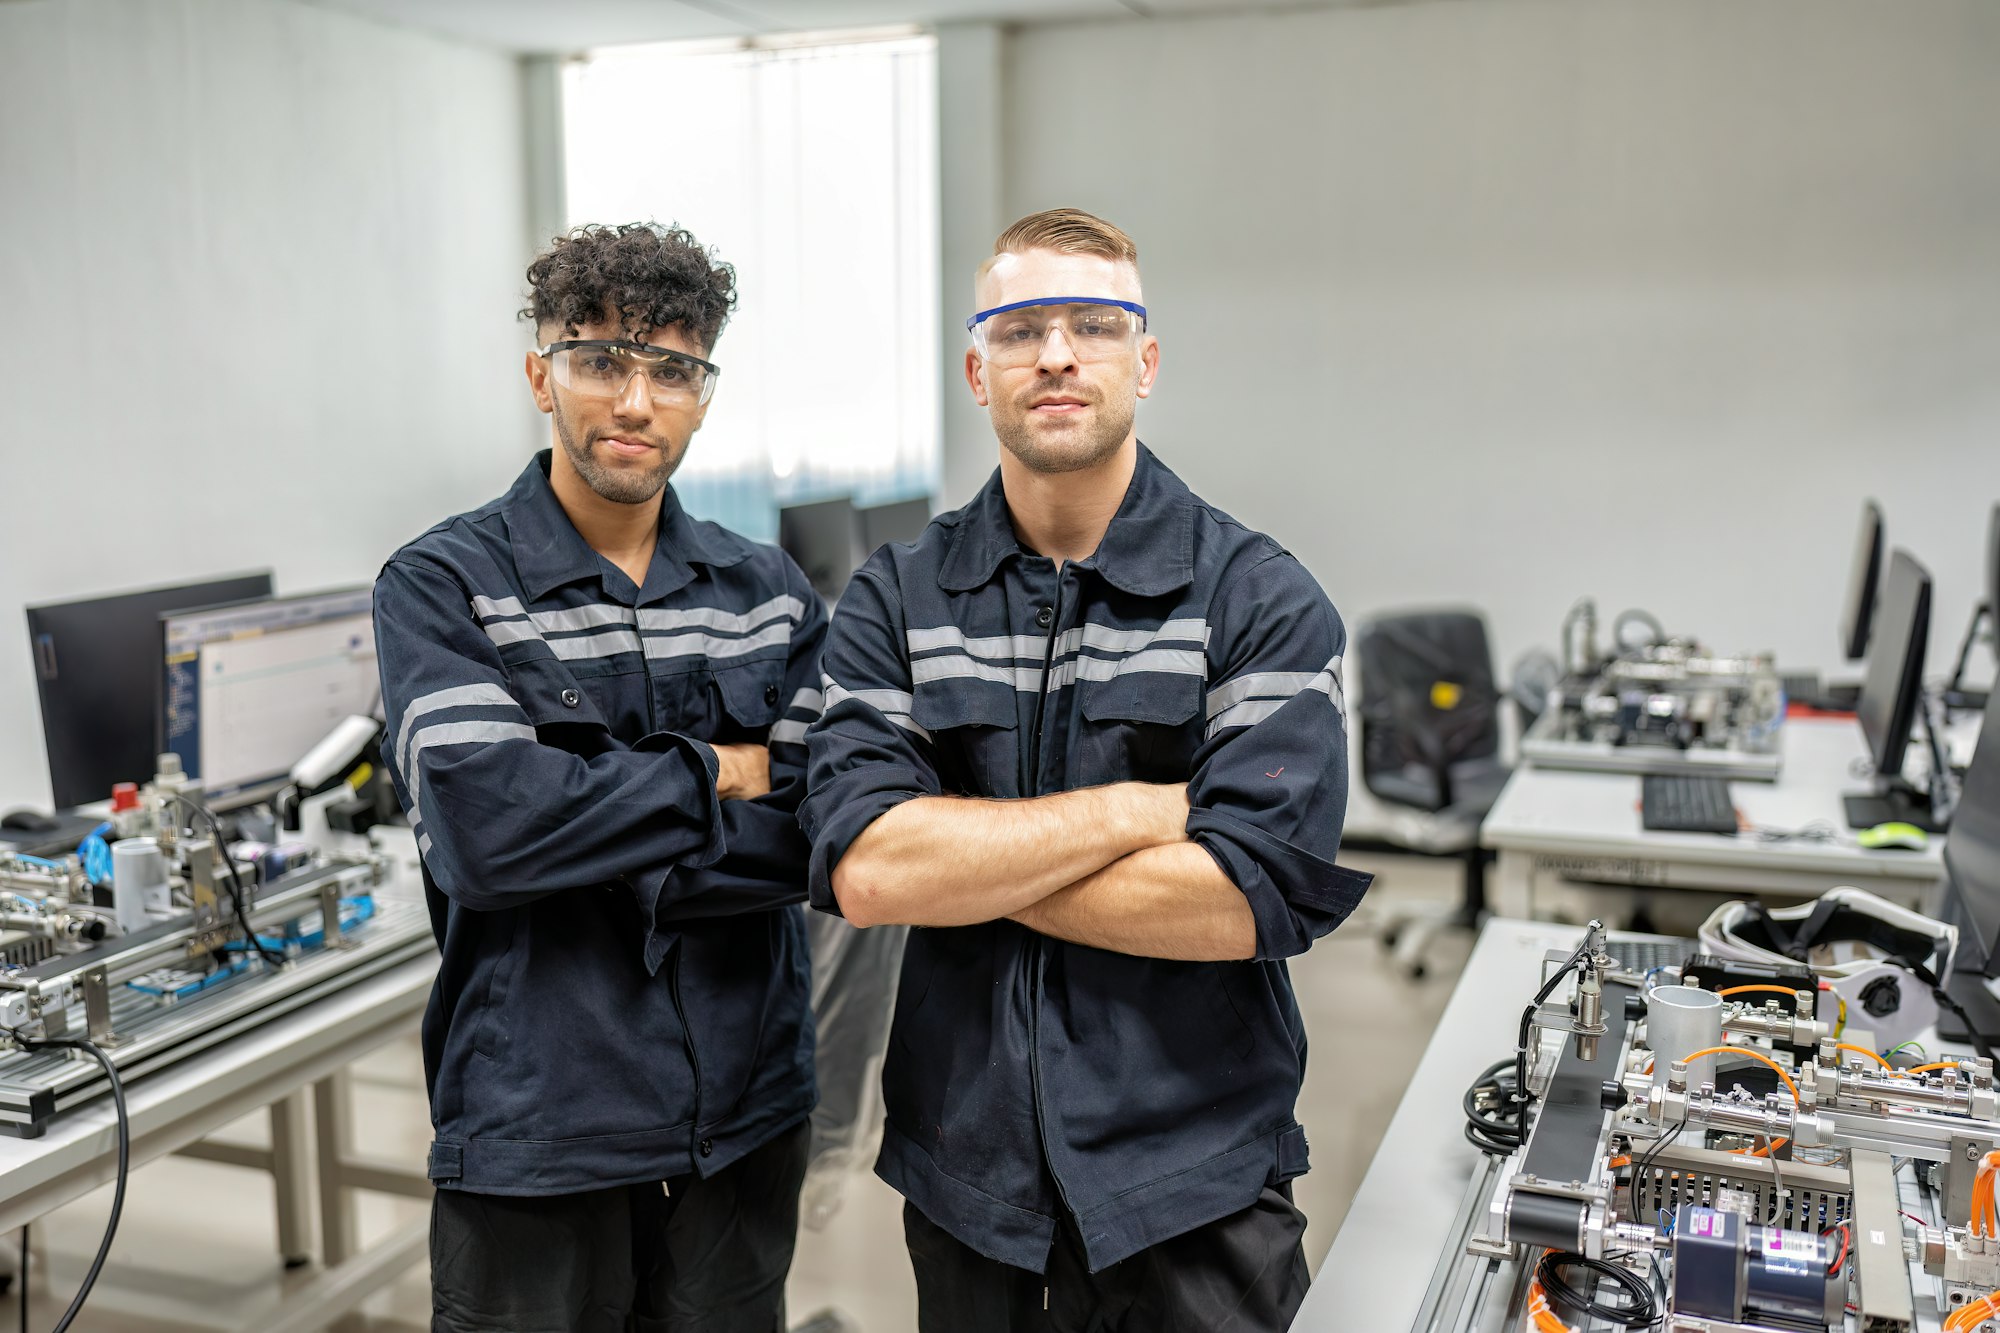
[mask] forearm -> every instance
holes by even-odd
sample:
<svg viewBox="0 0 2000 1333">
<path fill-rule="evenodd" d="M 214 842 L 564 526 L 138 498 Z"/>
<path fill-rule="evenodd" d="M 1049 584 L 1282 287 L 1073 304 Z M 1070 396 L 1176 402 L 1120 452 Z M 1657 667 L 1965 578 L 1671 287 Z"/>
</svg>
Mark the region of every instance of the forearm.
<svg viewBox="0 0 2000 1333">
<path fill-rule="evenodd" d="M 897 805 L 867 827 L 833 869 L 832 886 L 843 914 L 856 925 L 900 924 L 938 926 L 978 924 L 1008 916 L 1134 852 L 1182 839 L 1187 810 L 1183 788 L 1124 783 L 1020 800 L 920 797 Z"/>
<path fill-rule="evenodd" d="M 1241 960 L 1254 956 L 1256 945 L 1255 921 L 1248 900 L 1201 845 L 1188 842 L 1138 851 L 1011 914 L 1013 919 L 1037 932 L 1073 943 L 1144 957 L 1193 961 Z"/>
</svg>

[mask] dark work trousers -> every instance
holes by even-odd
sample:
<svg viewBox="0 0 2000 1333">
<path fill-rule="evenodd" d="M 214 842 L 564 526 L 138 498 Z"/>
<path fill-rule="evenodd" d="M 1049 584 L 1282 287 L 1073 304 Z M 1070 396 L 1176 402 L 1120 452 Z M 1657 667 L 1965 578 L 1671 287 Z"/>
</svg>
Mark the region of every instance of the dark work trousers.
<svg viewBox="0 0 2000 1333">
<path fill-rule="evenodd" d="M 1291 1203 L 1289 1183 L 1264 1189 L 1258 1201 L 1249 1208 L 1150 1247 L 1095 1274 L 1088 1273 L 1078 1233 L 1069 1218 L 1061 1221 L 1045 1275 L 1001 1263 L 964 1245 L 905 1203 L 905 1232 L 919 1291 L 919 1333 L 1285 1333 L 1304 1298 L 1310 1278 L 1302 1247 L 1306 1218 Z"/>
<path fill-rule="evenodd" d="M 802 1123 L 707 1179 L 691 1176 L 571 1195 L 512 1197 L 440 1189 L 435 1195 L 431 1231 L 433 1333 L 784 1333 L 784 1288 L 794 1251 L 800 1190 L 810 1141 L 810 1125 Z"/>
</svg>

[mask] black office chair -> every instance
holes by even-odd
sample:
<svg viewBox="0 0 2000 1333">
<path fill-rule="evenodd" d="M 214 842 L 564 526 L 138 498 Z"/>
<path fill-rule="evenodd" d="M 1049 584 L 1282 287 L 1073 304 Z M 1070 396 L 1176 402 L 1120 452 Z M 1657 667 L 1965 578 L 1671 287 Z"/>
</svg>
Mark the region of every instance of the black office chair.
<svg viewBox="0 0 2000 1333">
<path fill-rule="evenodd" d="M 1500 710 L 1509 697 L 1497 687 L 1485 622 L 1467 610 L 1391 614 L 1368 620 L 1358 633 L 1362 777 L 1369 791 L 1396 812 L 1375 841 L 1389 850 L 1461 861 L 1464 875 L 1461 902 L 1448 909 L 1424 908 L 1395 913 L 1384 925 L 1382 939 L 1399 964 L 1412 978 L 1424 976 L 1429 944 L 1447 928 L 1476 928 L 1486 913 L 1485 869 L 1491 858 L 1479 845 L 1479 827 L 1512 772 L 1501 759 Z"/>
</svg>

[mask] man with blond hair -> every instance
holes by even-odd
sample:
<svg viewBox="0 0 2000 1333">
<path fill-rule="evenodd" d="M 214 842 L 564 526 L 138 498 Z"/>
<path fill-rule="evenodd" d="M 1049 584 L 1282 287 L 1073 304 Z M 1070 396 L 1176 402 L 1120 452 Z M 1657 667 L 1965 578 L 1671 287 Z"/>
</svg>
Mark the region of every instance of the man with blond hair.
<svg viewBox="0 0 2000 1333">
<path fill-rule="evenodd" d="M 852 581 L 835 614 L 824 659 L 824 714 L 807 733 L 811 902 L 858 925 L 913 924 L 884 1077 L 888 1119 L 878 1173 L 901 1192 L 924 1333 L 1267 1331 L 1287 1328 L 1309 1282 L 1289 1181 L 1307 1170 L 1306 1136 L 1294 1117 L 1306 1042 L 1285 964 L 1352 912 L 1368 878 L 1334 865 L 1347 793 L 1341 621 L 1323 591 L 1284 548 L 1201 501 L 1136 438 L 1135 411 L 1160 369 L 1130 237 L 1079 210 L 1050 210 L 1008 227 L 979 273 L 964 376 L 1000 441 L 999 469 L 967 507 L 935 520 L 916 541 L 878 550 Z"/>
</svg>

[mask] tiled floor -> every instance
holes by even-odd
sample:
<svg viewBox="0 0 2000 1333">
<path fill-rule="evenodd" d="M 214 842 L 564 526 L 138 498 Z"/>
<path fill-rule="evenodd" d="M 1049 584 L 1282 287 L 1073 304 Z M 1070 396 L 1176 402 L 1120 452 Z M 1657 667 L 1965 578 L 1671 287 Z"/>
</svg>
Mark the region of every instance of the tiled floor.
<svg viewBox="0 0 2000 1333">
<path fill-rule="evenodd" d="M 1389 967 L 1372 931 L 1383 912 L 1413 901 L 1447 899 L 1457 892 L 1457 869 L 1444 863 L 1354 855 L 1343 859 L 1382 875 L 1362 914 L 1293 965 L 1293 974 L 1311 1043 L 1310 1069 L 1299 1113 L 1311 1139 L 1314 1168 L 1298 1185 L 1297 1201 L 1310 1220 L 1306 1246 L 1315 1268 L 1329 1246 L 1471 946 L 1469 936 L 1445 937 L 1427 980 L 1411 982 Z M 128 1333 L 236 1327 L 247 1323 L 286 1286 L 307 1278 L 282 1273 L 274 1248 L 272 1189 L 261 1173 L 179 1158 L 148 1165 L 133 1175 L 118 1240 L 96 1292 L 73 1327 L 79 1333 Z M 901 1238 L 900 1200 L 865 1171 L 853 1173 L 827 1226 L 803 1231 L 789 1289 L 794 1319 L 836 1306 L 864 1333 L 895 1333 L 914 1328 L 914 1290 Z M 429 1135 L 416 1046 L 407 1040 L 376 1053 L 356 1071 L 356 1121 L 361 1145 L 369 1154 L 419 1162 Z M 53 1214 L 36 1226 L 31 1329 L 51 1329 L 67 1304 L 97 1243 L 110 1198 L 108 1187 Z M 428 1280 L 421 1264 L 370 1302 L 356 1328 L 404 1330 L 428 1327 Z M 421 1203 L 367 1197 L 361 1211 L 364 1241 L 425 1215 Z M 254 1142 L 264 1136 L 262 1114 L 232 1127 L 228 1136 Z M 16 1326 L 12 1292 L 0 1305 L 0 1333 Z"/>
</svg>

